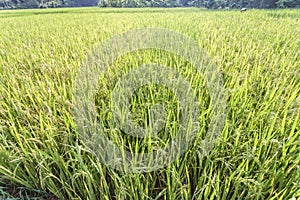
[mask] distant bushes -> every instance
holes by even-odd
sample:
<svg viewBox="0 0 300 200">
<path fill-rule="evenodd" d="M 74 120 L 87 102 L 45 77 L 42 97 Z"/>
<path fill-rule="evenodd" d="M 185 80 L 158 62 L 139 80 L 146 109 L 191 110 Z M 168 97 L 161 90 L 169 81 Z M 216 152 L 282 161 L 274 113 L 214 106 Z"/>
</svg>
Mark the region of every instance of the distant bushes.
<svg viewBox="0 0 300 200">
<path fill-rule="evenodd" d="M 300 6 L 300 0 L 240 0 L 0 0 L 0 8 L 8 9 L 33 8 L 44 8 L 67 7 L 96 6 L 98 5 L 101 7 L 183 7 L 190 6 L 201 7 L 211 9 L 237 9 L 245 7 L 246 8 L 294 8 Z"/>
<path fill-rule="evenodd" d="M 292 8 L 300 6 L 300 0 L 263 0 L 265 1 L 259 0 L 203 0 L 99 0 L 99 7 L 175 7 L 184 6 L 182 7 L 191 6 L 202 7 L 210 9 L 228 9 L 251 8 Z"/>
<path fill-rule="evenodd" d="M 66 7 L 72 7 L 91 6 L 97 6 L 98 4 L 98 0 L 0 0 L 0 8 L 5 9 L 13 9 L 32 8 L 47 8 Z"/>
</svg>

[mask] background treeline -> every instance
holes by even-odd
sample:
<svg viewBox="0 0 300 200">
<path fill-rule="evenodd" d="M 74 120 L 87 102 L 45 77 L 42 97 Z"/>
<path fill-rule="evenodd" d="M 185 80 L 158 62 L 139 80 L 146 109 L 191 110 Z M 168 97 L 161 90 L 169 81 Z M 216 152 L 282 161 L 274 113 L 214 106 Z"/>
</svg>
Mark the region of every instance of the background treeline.
<svg viewBox="0 0 300 200">
<path fill-rule="evenodd" d="M 45 8 L 66 7 L 72 7 L 91 6 L 97 6 L 99 1 L 100 0 L 0 0 L 0 8 L 9 9 L 31 8 Z"/>
<path fill-rule="evenodd" d="M 291 8 L 300 7 L 300 0 L 0 0 L 0 8 L 5 9 L 35 8 L 72 7 L 89 6 L 112 7 L 172 7 L 191 6 L 202 7 L 211 9 L 230 8 L 240 8 L 244 7 L 249 8 Z"/>
<path fill-rule="evenodd" d="M 99 6 L 104 7 L 172 7 L 191 6 L 202 7 L 211 9 L 230 8 L 244 8 L 242 7 L 251 8 L 291 8 L 300 7 L 300 0 L 99 0 Z"/>
</svg>

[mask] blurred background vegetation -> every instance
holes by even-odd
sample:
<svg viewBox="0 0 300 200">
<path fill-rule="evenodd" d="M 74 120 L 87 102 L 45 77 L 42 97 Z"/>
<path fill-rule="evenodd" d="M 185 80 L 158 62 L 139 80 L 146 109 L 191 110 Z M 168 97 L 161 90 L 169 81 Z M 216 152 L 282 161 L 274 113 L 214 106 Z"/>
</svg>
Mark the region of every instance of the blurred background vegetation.
<svg viewBox="0 0 300 200">
<path fill-rule="evenodd" d="M 11 9 L 34 8 L 43 8 L 66 7 L 98 6 L 103 7 L 182 7 L 193 6 L 214 9 L 236 9 L 245 7 L 246 8 L 295 8 L 300 7 L 300 0 L 0 0 L 0 9 Z"/>
</svg>

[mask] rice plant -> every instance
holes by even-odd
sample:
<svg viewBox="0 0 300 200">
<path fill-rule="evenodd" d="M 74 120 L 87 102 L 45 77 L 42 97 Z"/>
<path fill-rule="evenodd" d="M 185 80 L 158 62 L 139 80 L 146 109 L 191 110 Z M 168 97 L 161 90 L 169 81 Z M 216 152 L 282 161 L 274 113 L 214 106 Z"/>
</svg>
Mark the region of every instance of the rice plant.
<svg viewBox="0 0 300 200">
<path fill-rule="evenodd" d="M 0 195 L 2 199 L 87 199 L 91 200 L 106 199 L 289 199 L 300 198 L 300 106 L 300 67 L 300 15 L 299 10 L 252 10 L 242 13 L 236 10 L 224 11 L 208 11 L 194 8 L 154 9 L 123 9 L 74 8 L 70 9 L 7 11 L 0 11 Z M 161 169 L 155 171 L 142 173 L 124 173 L 108 167 L 100 162 L 85 142 L 81 140 L 74 119 L 74 81 L 78 70 L 84 63 L 95 47 L 113 36 L 130 30 L 151 27 L 159 27 L 179 32 L 193 39 L 205 50 L 215 63 L 224 80 L 224 86 L 228 92 L 226 122 L 218 140 L 209 154 L 201 158 L 201 148 L 197 141 L 178 159 Z M 167 144 L 178 129 L 178 98 L 167 88 L 150 85 L 138 89 L 130 99 L 134 120 L 137 125 L 148 127 L 151 122 L 150 107 L 159 103 L 165 104 L 167 125 L 156 137 L 140 139 L 135 138 L 117 129 L 108 129 L 114 126 L 110 109 L 112 92 L 119 78 L 142 63 L 159 63 L 178 70 L 191 84 L 199 101 L 201 113 L 199 117 L 201 128 L 198 134 L 200 139 L 205 135 L 209 119 L 210 95 L 203 78 L 196 74 L 192 64 L 169 52 L 155 49 L 126 53 L 111 64 L 104 77 L 99 77 L 99 86 L 95 100 L 98 116 L 108 128 L 105 133 L 111 141 L 129 151 L 136 152 L 150 151 Z"/>
</svg>

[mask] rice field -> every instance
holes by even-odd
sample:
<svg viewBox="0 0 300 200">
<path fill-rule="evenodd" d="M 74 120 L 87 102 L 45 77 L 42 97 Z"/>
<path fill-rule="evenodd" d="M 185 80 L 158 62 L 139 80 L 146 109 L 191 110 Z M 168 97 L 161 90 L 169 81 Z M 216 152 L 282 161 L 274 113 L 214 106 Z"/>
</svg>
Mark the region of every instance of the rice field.
<svg viewBox="0 0 300 200">
<path fill-rule="evenodd" d="M 242 13 L 237 10 L 219 10 L 213 11 L 194 8 L 151 9 L 147 8 L 126 9 L 74 8 L 58 9 L 0 11 L 0 199 L 86 199 L 90 200 L 107 199 L 158 199 L 300 199 L 300 19 L 300 10 L 250 10 Z M 156 170 L 136 173 L 128 173 L 109 167 L 99 160 L 88 144 L 82 138 L 74 117 L 76 79 L 78 72 L 96 48 L 114 36 L 133 30 L 146 28 L 161 28 L 179 33 L 195 41 L 207 54 L 221 76 L 226 93 L 227 106 L 224 125 L 212 149 L 205 156 L 201 154 L 201 143 L 197 140 L 205 138 L 212 115 L 211 95 L 204 78 L 196 70 L 192 63 L 173 53 L 160 49 L 150 48 L 125 53 L 109 64 L 108 69 L 103 76 L 99 76 L 97 91 L 94 100 L 97 116 L 105 129 L 104 134 L 124 151 L 144 153 L 163 147 L 171 141 L 180 128 L 180 117 L 184 117 L 180 112 L 178 97 L 168 88 L 153 84 L 139 88 L 130 98 L 130 108 L 136 125 L 143 127 L 150 127 L 151 115 L 150 107 L 159 103 L 164 105 L 166 111 L 164 128 L 154 137 L 141 139 L 128 135 L 115 126 L 113 119 L 111 96 L 119 78 L 142 64 L 158 63 L 176 70 L 190 83 L 199 104 L 199 114 L 197 118 L 201 128 L 197 132 L 197 138 L 181 156 L 167 165 Z"/>
</svg>

